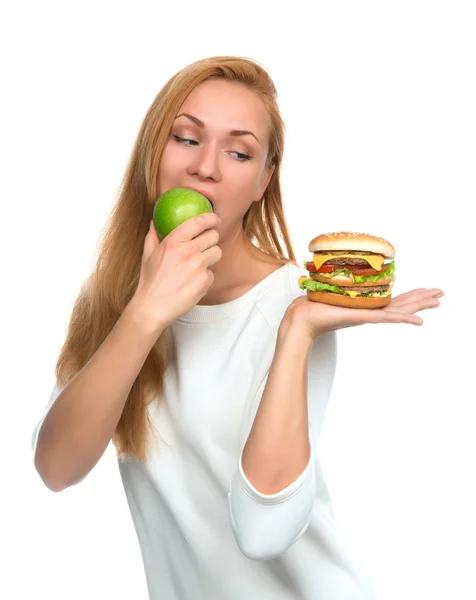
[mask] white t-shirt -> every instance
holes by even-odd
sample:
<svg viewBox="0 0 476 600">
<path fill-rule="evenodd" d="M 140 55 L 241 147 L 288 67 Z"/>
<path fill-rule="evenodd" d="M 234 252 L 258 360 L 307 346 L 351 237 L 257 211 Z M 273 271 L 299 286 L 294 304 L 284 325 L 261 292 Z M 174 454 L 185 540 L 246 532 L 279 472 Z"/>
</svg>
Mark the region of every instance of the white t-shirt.
<svg viewBox="0 0 476 600">
<path fill-rule="evenodd" d="M 332 331 L 314 341 L 309 357 L 308 395 L 311 459 L 303 473 L 287 488 L 274 495 L 263 495 L 250 484 L 241 469 L 241 455 L 264 389 L 274 353 L 278 328 L 285 311 L 294 298 L 305 293 L 297 286 L 297 278 L 305 272 L 295 265 L 289 264 L 274 272 L 241 297 L 218 306 L 196 306 L 173 324 L 178 360 L 165 376 L 165 399 L 159 403 L 152 403 L 148 409 L 159 438 L 149 462 L 119 461 L 119 468 L 139 541 L 151 600 L 375 600 L 375 593 L 365 574 L 357 569 L 342 542 L 335 522 L 330 499 L 318 458 L 318 442 L 333 381 L 336 362 L 336 336 Z M 49 405 L 60 392 L 55 387 Z M 34 433 L 34 449 L 41 420 Z"/>
</svg>

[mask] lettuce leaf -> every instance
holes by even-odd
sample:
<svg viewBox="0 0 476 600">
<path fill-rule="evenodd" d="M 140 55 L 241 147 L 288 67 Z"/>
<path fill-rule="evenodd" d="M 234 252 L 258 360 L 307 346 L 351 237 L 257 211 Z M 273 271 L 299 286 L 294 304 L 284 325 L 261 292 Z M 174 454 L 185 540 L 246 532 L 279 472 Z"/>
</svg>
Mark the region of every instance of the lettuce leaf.
<svg viewBox="0 0 476 600">
<path fill-rule="evenodd" d="M 355 283 L 360 283 L 369 281 L 376 282 L 381 279 L 391 276 L 394 281 L 395 279 L 395 261 L 392 261 L 388 266 L 388 268 L 383 272 L 377 275 L 366 276 L 362 276 L 354 275 L 354 279 Z"/>
<path fill-rule="evenodd" d="M 314 291 L 321 292 L 331 292 L 343 295 L 351 295 L 345 291 L 345 287 L 336 287 L 338 286 L 323 283 L 310 279 L 302 282 L 299 287 L 304 290 Z M 379 295 L 383 295 L 387 293 L 385 291 L 381 292 L 364 293 L 358 295 L 360 296 L 365 297 L 371 297 L 376 293 Z"/>
<path fill-rule="evenodd" d="M 323 283 L 310 279 L 311 280 L 306 280 L 301 283 L 299 287 L 304 290 L 334 292 L 334 293 L 343 294 L 345 293 L 342 288 L 332 285 Z"/>
</svg>

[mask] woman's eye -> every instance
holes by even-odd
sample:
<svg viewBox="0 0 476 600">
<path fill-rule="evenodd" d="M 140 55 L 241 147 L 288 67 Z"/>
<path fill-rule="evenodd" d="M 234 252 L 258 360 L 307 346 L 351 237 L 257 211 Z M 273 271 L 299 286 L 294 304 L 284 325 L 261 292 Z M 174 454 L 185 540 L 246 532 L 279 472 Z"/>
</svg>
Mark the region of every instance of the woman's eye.
<svg viewBox="0 0 476 600">
<path fill-rule="evenodd" d="M 197 146 L 200 144 L 196 140 L 185 138 L 175 135 L 173 137 L 177 143 L 179 143 L 185 146 Z M 245 153 L 243 153 L 236 151 L 229 151 L 229 154 L 233 156 L 237 161 L 244 162 L 253 158 Z"/>
<path fill-rule="evenodd" d="M 252 157 L 246 154 L 235 151 L 231 151 L 230 154 L 235 155 L 236 159 L 239 161 L 244 162 L 248 160 L 251 160 Z"/>
<path fill-rule="evenodd" d="M 173 135 L 174 138 L 177 142 L 187 146 L 196 145 L 198 145 L 198 142 L 194 140 L 185 138 L 182 138 L 176 135 Z"/>
</svg>

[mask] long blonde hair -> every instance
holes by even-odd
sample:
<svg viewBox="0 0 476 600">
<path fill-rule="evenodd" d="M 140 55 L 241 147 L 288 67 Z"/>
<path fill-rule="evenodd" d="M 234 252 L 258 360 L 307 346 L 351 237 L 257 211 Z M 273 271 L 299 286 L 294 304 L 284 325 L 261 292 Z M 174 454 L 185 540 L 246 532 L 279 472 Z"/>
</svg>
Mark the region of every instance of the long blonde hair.
<svg viewBox="0 0 476 600">
<path fill-rule="evenodd" d="M 207 79 L 215 77 L 243 84 L 260 96 L 270 118 L 269 160 L 274 167 L 273 174 L 261 202 L 253 202 L 243 221 L 244 232 L 259 248 L 281 263 L 296 262 L 284 214 L 280 184 L 280 171 L 284 142 L 284 126 L 277 103 L 277 93 L 270 76 L 258 63 L 245 58 L 224 56 L 200 60 L 186 67 L 170 78 L 156 97 L 146 114 L 136 139 L 119 191 L 118 197 L 99 241 L 95 267 L 82 286 L 73 307 L 66 338 L 58 358 L 55 372 L 58 384 L 63 387 L 84 367 L 108 335 L 135 292 L 139 278 L 144 239 L 152 218 L 153 208 L 158 196 L 158 173 L 161 156 L 178 111 L 190 92 Z M 146 460 L 150 449 L 150 434 L 154 433 L 148 414 L 147 406 L 152 399 L 162 397 L 164 389 L 163 380 L 167 368 L 173 358 L 173 342 L 171 332 L 167 328 L 151 350 L 131 389 L 122 414 L 112 439 L 118 456 Z M 280 237 L 284 242 L 286 253 L 282 248 Z"/>
</svg>

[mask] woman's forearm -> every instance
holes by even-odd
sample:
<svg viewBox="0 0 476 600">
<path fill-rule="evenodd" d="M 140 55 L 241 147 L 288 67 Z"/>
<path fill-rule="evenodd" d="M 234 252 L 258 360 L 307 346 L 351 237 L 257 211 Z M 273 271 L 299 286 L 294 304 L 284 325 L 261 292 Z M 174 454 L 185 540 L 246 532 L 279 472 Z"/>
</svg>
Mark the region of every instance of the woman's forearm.
<svg viewBox="0 0 476 600">
<path fill-rule="evenodd" d="M 267 383 L 247 441 L 242 454 L 242 469 L 248 480 L 262 494 L 275 494 L 295 481 L 305 469 L 310 460 L 310 451 L 307 394 L 308 358 L 313 340 L 303 336 L 302 332 L 284 323 L 279 330 L 275 353 L 269 373 Z"/>
<path fill-rule="evenodd" d="M 148 331 L 139 314 L 129 305 L 105 340 L 87 364 L 62 391 L 47 414 L 39 430 L 35 456 L 35 465 L 46 486 L 55 491 L 59 491 L 82 480 L 101 457 L 110 441 L 121 416 L 126 401 L 133 384 L 160 332 Z"/>
</svg>

